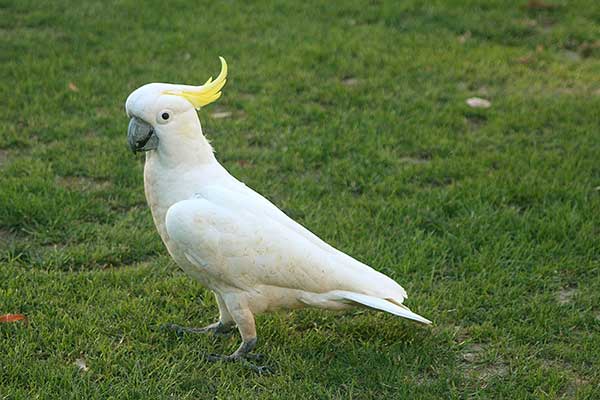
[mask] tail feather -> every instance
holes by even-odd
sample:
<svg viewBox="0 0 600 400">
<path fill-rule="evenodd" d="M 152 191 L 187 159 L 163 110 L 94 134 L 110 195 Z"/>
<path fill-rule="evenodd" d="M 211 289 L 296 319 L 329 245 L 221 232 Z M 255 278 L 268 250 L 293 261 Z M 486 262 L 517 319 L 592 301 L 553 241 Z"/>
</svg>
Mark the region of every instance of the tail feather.
<svg viewBox="0 0 600 400">
<path fill-rule="evenodd" d="M 392 299 L 383 299 L 358 293 L 343 291 L 336 291 L 336 294 L 348 301 L 354 302 L 370 308 L 388 312 L 395 315 L 426 324 L 431 324 L 432 322 L 425 318 L 413 312 L 407 307 L 402 304 L 398 305 L 397 302 Z"/>
</svg>

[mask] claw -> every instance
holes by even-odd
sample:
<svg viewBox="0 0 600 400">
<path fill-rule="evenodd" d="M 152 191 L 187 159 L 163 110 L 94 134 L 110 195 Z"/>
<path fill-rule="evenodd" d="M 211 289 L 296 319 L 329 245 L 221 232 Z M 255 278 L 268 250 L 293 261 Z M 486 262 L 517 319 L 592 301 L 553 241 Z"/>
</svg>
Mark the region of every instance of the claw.
<svg viewBox="0 0 600 400">
<path fill-rule="evenodd" d="M 248 353 L 244 355 L 243 358 L 256 361 L 260 361 L 264 359 L 264 355 L 259 353 Z"/>
<path fill-rule="evenodd" d="M 249 363 L 248 364 L 247 366 L 255 372 L 260 375 L 270 375 L 275 373 L 275 371 L 269 367 L 267 366 L 257 366 L 253 364 Z"/>
<path fill-rule="evenodd" d="M 184 332 L 183 327 L 180 326 L 175 324 L 169 323 L 160 326 L 161 331 L 162 330 L 167 330 L 174 331 L 179 338 L 183 337 Z"/>
<path fill-rule="evenodd" d="M 258 361 L 265 357 L 261 354 L 257 354 L 247 353 L 243 355 L 235 353 L 231 355 L 210 354 L 206 356 L 207 361 L 212 362 L 238 362 L 242 365 L 246 367 L 260 375 L 273 374 L 274 370 L 267 366 L 262 365 L 257 365 L 247 360 L 251 360 Z"/>
<path fill-rule="evenodd" d="M 207 361 L 212 362 L 224 361 L 224 359 L 226 356 L 218 354 L 213 353 L 206 355 L 206 357 L 205 357 Z"/>
</svg>

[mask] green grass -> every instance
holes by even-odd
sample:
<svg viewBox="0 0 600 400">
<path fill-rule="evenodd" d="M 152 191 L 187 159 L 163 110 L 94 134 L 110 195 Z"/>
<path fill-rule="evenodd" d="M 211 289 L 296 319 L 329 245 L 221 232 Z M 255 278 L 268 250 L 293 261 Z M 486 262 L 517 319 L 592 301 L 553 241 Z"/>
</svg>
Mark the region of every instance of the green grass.
<svg viewBox="0 0 600 400">
<path fill-rule="evenodd" d="M 54 2 L 1 0 L 0 5 L 1 36 L 0 221 L 0 313 L 26 313 L 31 323 L 0 324 L 0 399 L 82 399 L 415 398 L 598 399 L 600 393 L 600 2 L 544 0 L 558 7 L 547 9 L 525 8 L 526 1 L 344 2 L 338 5 L 315 2 L 158 2 L 114 1 Z M 151 81 L 199 84 L 219 71 L 218 55 L 226 56 L 231 74 L 222 99 L 199 114 L 221 162 L 234 174 L 326 240 L 398 280 L 409 292 L 408 306 L 436 322 L 430 329 L 380 313 L 357 311 L 340 314 L 310 310 L 259 316 L 259 349 L 278 373 L 260 377 L 236 364 L 206 364 L 201 352 L 230 352 L 236 348 L 239 338 L 179 337 L 158 328 L 168 322 L 198 326 L 215 320 L 218 308 L 209 293 L 178 270 L 163 248 L 145 203 L 142 179 L 143 159 L 127 152 L 124 101 L 132 89 Z M 464 100 L 475 95 L 492 101 L 491 109 L 469 109 Z M 89 371 L 79 371 L 74 361 L 85 358 Z M 229 118 L 214 118 L 214 112 L 232 112 Z"/>
</svg>

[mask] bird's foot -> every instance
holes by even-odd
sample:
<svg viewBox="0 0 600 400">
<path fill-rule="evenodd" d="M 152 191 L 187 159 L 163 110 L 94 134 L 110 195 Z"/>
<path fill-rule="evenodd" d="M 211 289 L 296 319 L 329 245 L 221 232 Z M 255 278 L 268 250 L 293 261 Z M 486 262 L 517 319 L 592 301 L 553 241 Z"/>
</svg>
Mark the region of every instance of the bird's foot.
<svg viewBox="0 0 600 400">
<path fill-rule="evenodd" d="M 257 361 L 263 359 L 263 354 L 257 354 L 253 353 L 239 354 L 236 350 L 236 352 L 230 355 L 209 354 L 206 359 L 211 362 L 238 362 L 242 365 L 261 375 L 266 374 L 271 374 L 274 372 L 270 367 L 263 365 L 257 365 L 248 360 Z"/>
<path fill-rule="evenodd" d="M 225 355 L 211 354 L 207 356 L 207 360 L 213 362 L 221 361 L 224 362 L 239 362 L 244 366 L 259 374 L 269 374 L 273 373 L 273 370 L 267 366 L 256 365 L 248 360 L 257 361 L 263 360 L 263 355 L 249 352 L 256 346 L 256 338 L 255 338 L 247 342 L 243 342 L 237 350 L 232 355 Z"/>
<path fill-rule="evenodd" d="M 222 336 L 227 335 L 233 332 L 234 326 L 225 324 L 220 321 L 214 323 L 204 327 L 199 328 L 195 327 L 185 327 L 175 324 L 166 324 L 162 326 L 165 329 L 171 330 L 175 331 L 177 335 L 181 336 L 186 333 L 202 333 L 206 334 L 211 333 L 218 336 Z"/>
</svg>

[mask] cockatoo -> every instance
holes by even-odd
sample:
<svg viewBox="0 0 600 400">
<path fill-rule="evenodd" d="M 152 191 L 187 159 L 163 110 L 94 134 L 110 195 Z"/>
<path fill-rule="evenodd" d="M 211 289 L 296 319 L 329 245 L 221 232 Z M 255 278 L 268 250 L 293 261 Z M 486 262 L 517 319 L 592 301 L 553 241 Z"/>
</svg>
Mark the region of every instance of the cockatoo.
<svg viewBox="0 0 600 400">
<path fill-rule="evenodd" d="M 221 72 L 215 80 L 210 79 L 202 86 L 156 83 L 147 84 L 133 91 L 126 100 L 126 111 L 129 118 L 128 142 L 132 152 L 146 152 L 144 175 L 145 194 L 157 229 L 170 255 L 184 271 L 214 293 L 219 310 L 219 321 L 203 328 L 184 328 L 174 325 L 177 329 L 193 332 L 223 333 L 237 326 L 243 342 L 234 353 L 220 359 L 237 360 L 252 357 L 251 351 L 258 343 L 254 315 L 281 309 L 293 309 L 307 306 L 335 310 L 358 306 L 379 310 L 426 324 L 431 322 L 402 305 L 407 296 L 406 291 L 392 279 L 333 247 L 290 218 L 268 200 L 232 176 L 216 159 L 211 146 L 205 137 L 196 111 L 218 99 L 226 82 L 227 62 L 221 57 Z"/>
</svg>

